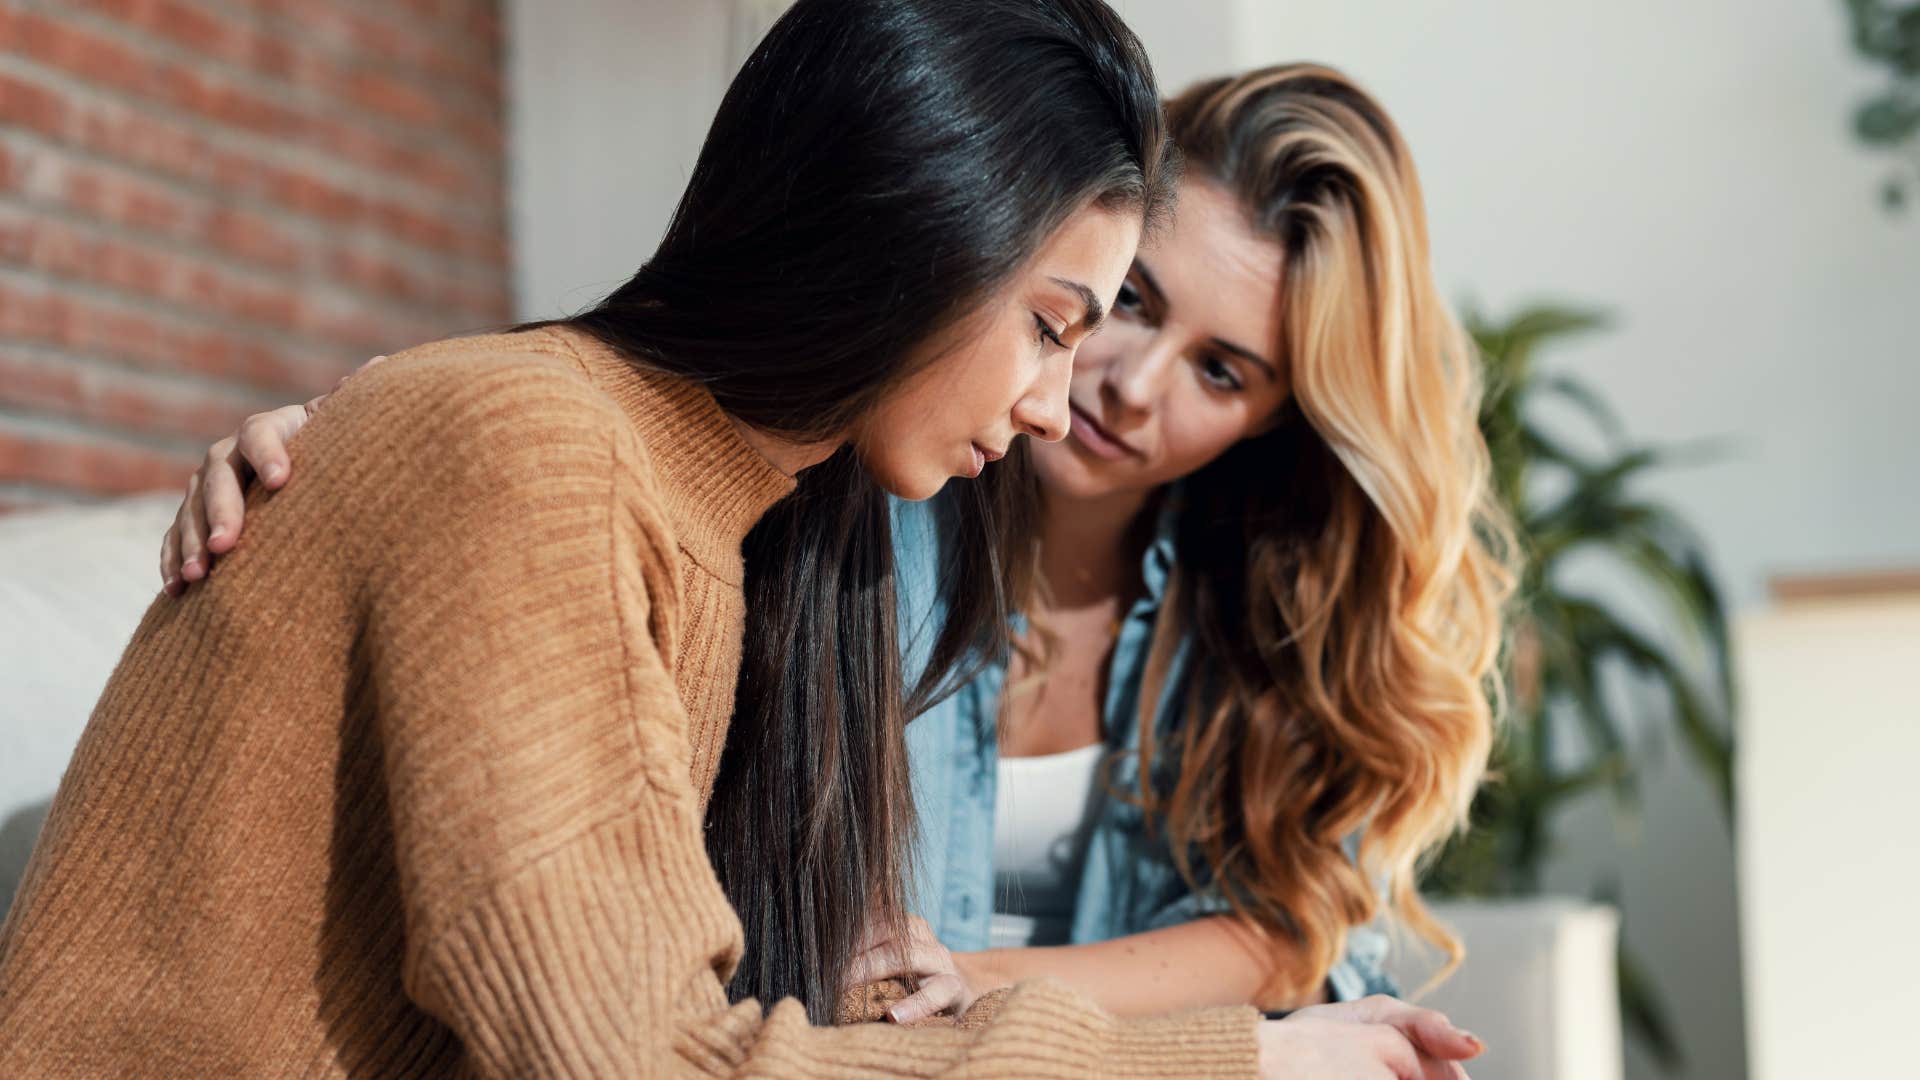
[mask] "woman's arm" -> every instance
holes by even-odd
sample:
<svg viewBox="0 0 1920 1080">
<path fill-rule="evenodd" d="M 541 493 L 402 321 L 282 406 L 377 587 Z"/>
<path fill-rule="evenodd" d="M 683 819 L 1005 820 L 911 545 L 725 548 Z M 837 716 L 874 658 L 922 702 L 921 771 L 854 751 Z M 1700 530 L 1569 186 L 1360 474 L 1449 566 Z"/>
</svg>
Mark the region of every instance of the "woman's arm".
<svg viewBox="0 0 1920 1080">
<path fill-rule="evenodd" d="M 1476 1056 L 1484 1049 L 1477 1038 L 1454 1027 L 1443 1014 L 1413 1007 L 1390 997 L 1375 995 L 1359 1000 L 1302 1007 L 1283 1022 L 1262 1022 L 1258 1031 L 1261 1077 L 1419 1076 L 1425 1080 L 1467 1080 L 1459 1061 Z M 873 941 L 852 965 L 850 991 L 841 1004 L 843 1022 L 885 1019 L 909 1025 L 931 1022 L 937 1013 L 963 1013 L 961 1028 L 981 1028 L 1020 1010 L 1019 996 L 1042 986 L 1072 993 L 1056 979 L 1023 982 L 1011 991 L 969 986 L 955 961 L 922 920 L 914 918 L 906 942 Z M 1107 967 L 1105 977 L 1128 978 L 1143 965 L 1163 962 L 1165 957 L 1135 957 L 1125 970 Z M 1047 956 L 1072 951 L 1083 955 L 1091 948 L 1004 950 L 1000 956 Z M 1159 951 L 1180 947 L 1175 935 L 1160 930 L 1150 934 Z M 986 983 L 1016 977 L 1015 973 L 982 969 L 972 974 Z M 1230 925 L 1223 931 L 1230 941 L 1247 932 Z M 1135 1023 L 1180 1022 L 1177 1015 L 1169 1020 L 1134 1018 Z M 1185 1015 L 1201 1016 L 1224 1011 L 1202 1009 Z M 1180 1004 L 1163 1000 L 1157 1003 L 1173 1010 Z M 1382 1035 L 1386 1042 L 1362 1045 Z M 917 992 L 904 984 L 918 982 Z M 1187 923 L 1173 930 L 1191 930 Z"/>
<path fill-rule="evenodd" d="M 1220 915 L 1091 944 L 991 950 L 953 955 L 961 976 L 971 987 L 988 988 L 1046 975 L 1067 983 L 1118 1016 L 1146 1016 L 1205 1006 L 1259 1004 L 1266 1007 L 1291 1009 L 1327 1001 L 1324 987 L 1306 999 L 1278 1002 L 1262 1000 L 1261 991 L 1276 970 L 1304 961 L 1291 943 L 1262 939 L 1232 916 Z"/>
</svg>

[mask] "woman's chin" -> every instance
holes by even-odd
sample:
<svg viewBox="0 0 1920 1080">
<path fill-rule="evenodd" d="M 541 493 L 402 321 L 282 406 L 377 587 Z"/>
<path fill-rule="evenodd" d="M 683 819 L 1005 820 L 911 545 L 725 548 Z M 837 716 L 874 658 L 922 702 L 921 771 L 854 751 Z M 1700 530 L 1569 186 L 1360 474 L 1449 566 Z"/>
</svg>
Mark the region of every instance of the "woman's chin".
<svg viewBox="0 0 1920 1080">
<path fill-rule="evenodd" d="M 1112 494 L 1132 485 L 1115 482 L 1116 478 L 1104 474 L 1082 459 L 1067 440 L 1058 443 L 1036 444 L 1031 453 L 1034 472 L 1041 488 L 1047 495 L 1061 499 L 1086 500 Z"/>
<path fill-rule="evenodd" d="M 908 501 L 923 501 L 936 495 L 954 475 L 937 467 L 921 468 L 900 468 L 869 461 L 866 466 L 873 481 L 891 496 Z"/>
</svg>

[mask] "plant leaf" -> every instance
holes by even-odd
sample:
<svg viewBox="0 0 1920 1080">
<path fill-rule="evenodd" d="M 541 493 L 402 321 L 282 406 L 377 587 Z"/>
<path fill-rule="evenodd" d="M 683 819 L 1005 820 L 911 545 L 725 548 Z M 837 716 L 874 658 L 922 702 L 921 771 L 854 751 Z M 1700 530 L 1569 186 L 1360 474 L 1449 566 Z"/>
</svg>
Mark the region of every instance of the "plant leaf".
<svg viewBox="0 0 1920 1080">
<path fill-rule="evenodd" d="M 1609 439 L 1615 442 L 1625 441 L 1625 428 L 1617 413 L 1590 387 L 1568 375 L 1543 376 L 1536 385 L 1539 391 L 1565 398 L 1586 413 Z"/>
<path fill-rule="evenodd" d="M 1896 93 L 1890 92 L 1859 106 L 1854 117 L 1855 132 L 1861 140 L 1874 145 L 1890 145 L 1899 143 L 1911 137 L 1920 127 L 1920 109 Z"/>
<path fill-rule="evenodd" d="M 1734 801 L 1731 736 L 1720 730 L 1714 711 L 1709 708 L 1686 675 L 1673 660 L 1654 647 L 1636 632 L 1616 623 L 1608 632 L 1609 643 L 1644 673 L 1652 675 L 1666 691 L 1677 723 L 1696 764 L 1706 770 L 1719 798 L 1728 823 L 1732 826 Z"/>
</svg>

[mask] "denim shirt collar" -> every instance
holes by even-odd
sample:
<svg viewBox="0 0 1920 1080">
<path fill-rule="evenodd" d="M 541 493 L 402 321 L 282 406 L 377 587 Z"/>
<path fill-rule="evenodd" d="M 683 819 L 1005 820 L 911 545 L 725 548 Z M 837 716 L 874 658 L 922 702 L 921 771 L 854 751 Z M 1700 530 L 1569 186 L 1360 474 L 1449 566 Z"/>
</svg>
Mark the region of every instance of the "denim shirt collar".
<svg viewBox="0 0 1920 1080">
<path fill-rule="evenodd" d="M 1154 534 L 1143 555 L 1142 562 L 1143 598 L 1132 610 L 1136 613 L 1145 614 L 1157 611 L 1161 604 L 1175 564 L 1176 557 L 1175 538 L 1179 499 L 1177 488 L 1163 500 L 1158 512 Z"/>
</svg>

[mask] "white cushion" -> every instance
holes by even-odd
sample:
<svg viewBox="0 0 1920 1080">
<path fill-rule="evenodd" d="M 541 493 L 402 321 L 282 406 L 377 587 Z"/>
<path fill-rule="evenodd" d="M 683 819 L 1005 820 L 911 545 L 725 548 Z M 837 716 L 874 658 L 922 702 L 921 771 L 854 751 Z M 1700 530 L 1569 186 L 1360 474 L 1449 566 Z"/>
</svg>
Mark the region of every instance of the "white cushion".
<svg viewBox="0 0 1920 1080">
<path fill-rule="evenodd" d="M 44 813 L 98 696 L 143 615 L 159 591 L 158 558 L 162 536 L 180 502 L 179 494 L 146 496 L 90 506 L 0 515 L 0 912 L 10 900 Z"/>
</svg>

